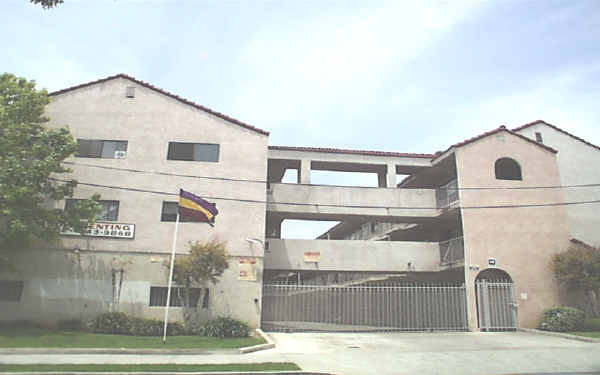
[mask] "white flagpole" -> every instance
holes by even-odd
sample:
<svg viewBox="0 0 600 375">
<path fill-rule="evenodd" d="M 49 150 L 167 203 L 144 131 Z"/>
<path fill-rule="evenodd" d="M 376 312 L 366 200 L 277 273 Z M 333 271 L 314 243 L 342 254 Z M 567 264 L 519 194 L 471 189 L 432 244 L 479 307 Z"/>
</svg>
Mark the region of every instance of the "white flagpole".
<svg viewBox="0 0 600 375">
<path fill-rule="evenodd" d="M 163 344 L 165 344 L 166 340 L 168 320 L 168 316 L 170 301 L 171 292 L 172 280 L 174 265 L 176 245 L 178 229 L 179 219 L 179 211 L 176 217 L 176 222 L 173 240 L 172 251 L 169 274 L 168 285 L 167 299 L 165 308 L 164 327 L 163 340 Z"/>
</svg>

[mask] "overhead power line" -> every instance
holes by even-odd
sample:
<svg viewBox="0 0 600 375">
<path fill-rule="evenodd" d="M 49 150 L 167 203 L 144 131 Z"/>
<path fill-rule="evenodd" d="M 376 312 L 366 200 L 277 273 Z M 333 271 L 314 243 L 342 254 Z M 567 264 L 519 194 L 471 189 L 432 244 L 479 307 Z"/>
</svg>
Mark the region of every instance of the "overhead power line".
<svg viewBox="0 0 600 375">
<path fill-rule="evenodd" d="M 266 184 L 268 181 L 262 180 L 221 177 L 209 176 L 193 175 L 173 173 L 169 172 L 153 171 L 138 169 L 113 167 L 109 166 L 104 166 L 86 163 L 74 162 L 63 162 L 64 164 L 97 168 L 101 169 L 121 171 L 133 173 L 150 174 L 178 177 L 201 179 L 215 180 L 235 182 L 244 182 Z M 485 190 L 534 190 L 572 188 L 579 188 L 600 187 L 600 183 L 593 183 L 589 184 L 559 185 L 535 186 L 501 187 L 467 187 L 447 188 L 447 190 L 456 191 Z M 354 186 L 346 186 L 350 188 Z"/>
<path fill-rule="evenodd" d="M 268 181 L 260 180 L 246 179 L 228 178 L 224 177 L 204 176 L 194 175 L 180 174 L 168 172 L 152 171 L 136 169 L 126 168 L 119 168 L 115 167 L 103 166 L 93 164 L 74 162 L 63 162 L 64 164 L 91 167 L 109 170 L 114 170 L 135 173 L 151 174 L 169 176 L 191 178 L 216 180 L 236 182 L 243 182 L 260 183 L 264 184 Z"/>
<path fill-rule="evenodd" d="M 277 202 L 262 200 L 246 199 L 201 195 L 205 199 L 251 203 L 288 205 L 293 206 L 307 206 L 324 207 L 347 208 L 380 209 L 395 209 L 418 210 L 437 210 L 439 207 L 417 207 L 395 206 L 379 206 L 357 205 L 324 204 L 316 203 L 284 202 Z M 469 209 L 504 208 L 520 208 L 543 207 L 562 206 L 586 204 L 600 203 L 600 200 L 590 200 L 588 201 L 562 202 L 531 204 L 503 205 L 464 206 L 456 206 L 456 208 Z M 179 196 L 179 194 L 169 192 L 129 187 L 124 187 L 99 184 L 82 182 L 78 182 L 79 185 L 117 190 L 146 193 L 170 196 Z M 62 183 L 66 183 L 70 181 L 53 178 L 49 178 L 50 180 Z"/>
</svg>

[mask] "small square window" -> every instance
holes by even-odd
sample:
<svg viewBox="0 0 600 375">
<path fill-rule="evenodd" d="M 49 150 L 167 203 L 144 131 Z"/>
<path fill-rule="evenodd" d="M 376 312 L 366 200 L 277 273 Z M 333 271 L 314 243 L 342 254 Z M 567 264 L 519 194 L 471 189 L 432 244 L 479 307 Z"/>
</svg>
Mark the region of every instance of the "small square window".
<svg viewBox="0 0 600 375">
<path fill-rule="evenodd" d="M 101 212 L 96 216 L 96 220 L 101 221 L 118 221 L 119 201 L 107 200 L 103 200 L 98 202 L 103 206 Z M 75 205 L 82 199 L 67 199 L 65 203 L 65 210 L 69 210 L 75 208 Z"/>
<path fill-rule="evenodd" d="M 536 132 L 535 134 L 536 138 L 536 141 L 540 143 L 544 143 L 543 142 L 542 134 L 540 132 Z"/>
<path fill-rule="evenodd" d="M 213 162 L 219 162 L 219 152 L 220 146 L 219 144 L 197 143 L 169 142 L 167 159 L 170 160 L 196 161 Z"/>
</svg>

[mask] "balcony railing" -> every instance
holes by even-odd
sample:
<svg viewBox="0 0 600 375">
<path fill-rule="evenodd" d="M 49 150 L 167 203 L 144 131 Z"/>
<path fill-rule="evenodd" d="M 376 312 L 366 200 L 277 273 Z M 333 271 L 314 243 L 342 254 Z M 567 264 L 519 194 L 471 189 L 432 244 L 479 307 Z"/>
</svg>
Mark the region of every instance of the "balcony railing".
<svg viewBox="0 0 600 375">
<path fill-rule="evenodd" d="M 464 260 L 464 246 L 463 237 L 458 237 L 449 240 L 440 242 L 439 245 L 440 257 L 440 261 L 441 265 L 446 265 L 455 263 Z"/>
<path fill-rule="evenodd" d="M 446 208 L 454 203 L 459 201 L 458 188 L 457 180 L 455 179 L 446 184 L 437 188 L 436 190 L 436 194 L 437 208 Z"/>
</svg>

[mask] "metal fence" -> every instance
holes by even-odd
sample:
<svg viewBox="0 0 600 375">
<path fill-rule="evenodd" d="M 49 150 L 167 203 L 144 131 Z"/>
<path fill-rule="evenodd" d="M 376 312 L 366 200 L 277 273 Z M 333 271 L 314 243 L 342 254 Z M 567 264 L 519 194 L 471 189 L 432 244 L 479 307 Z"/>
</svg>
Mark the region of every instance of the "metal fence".
<svg viewBox="0 0 600 375">
<path fill-rule="evenodd" d="M 489 331 L 497 331 L 516 330 L 518 326 L 518 305 L 515 301 L 513 286 L 513 282 L 480 280 L 476 282 L 477 309 L 479 325 L 482 330 Z"/>
<path fill-rule="evenodd" d="M 464 260 L 464 244 L 463 237 L 459 237 L 448 240 L 439 243 L 440 258 L 440 262 L 442 265 L 446 265 L 458 262 L 459 261 Z"/>
<path fill-rule="evenodd" d="M 464 330 L 468 329 L 466 309 L 465 286 L 452 283 L 440 283 L 399 286 L 317 286 L 295 285 L 263 285 L 262 329 L 269 331 L 287 330 L 308 331 L 408 331 L 431 330 Z"/>
</svg>

